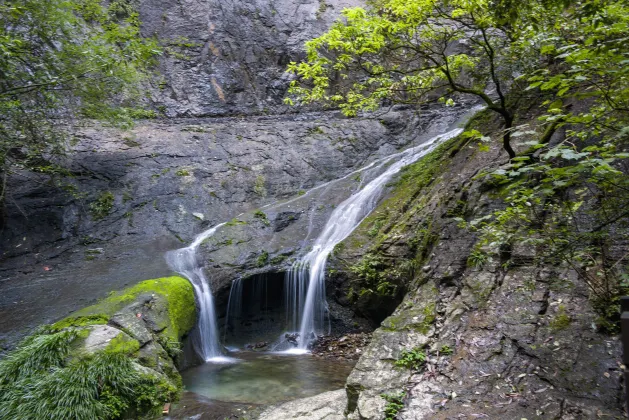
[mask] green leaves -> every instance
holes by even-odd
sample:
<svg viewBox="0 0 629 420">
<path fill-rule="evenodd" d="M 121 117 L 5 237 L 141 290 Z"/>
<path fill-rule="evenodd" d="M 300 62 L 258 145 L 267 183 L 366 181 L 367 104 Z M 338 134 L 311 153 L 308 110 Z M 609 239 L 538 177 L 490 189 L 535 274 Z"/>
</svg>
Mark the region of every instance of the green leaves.
<svg viewBox="0 0 629 420">
<path fill-rule="evenodd" d="M 139 84 L 147 75 L 148 68 L 159 51 L 155 40 L 140 38 L 138 14 L 127 0 L 110 1 L 106 7 L 99 0 L 75 0 L 53 1 L 25 0 L 21 1 L 9 0 L 0 5 L 0 111 L 0 172 L 6 173 L 11 165 L 19 164 L 31 169 L 50 164 L 45 161 L 65 151 L 67 138 L 60 126 L 62 119 L 77 116 L 102 119 L 115 123 L 128 124 L 132 119 L 131 107 L 135 107 L 142 94 Z M 0 199 L 5 195 L 0 190 Z"/>
<path fill-rule="evenodd" d="M 411 1 L 385 0 L 371 5 L 368 9 L 359 8 L 345 9 L 343 15 L 344 19 L 335 23 L 327 33 L 306 43 L 307 61 L 289 64 L 288 72 L 297 76 L 289 88 L 290 97 L 286 103 L 303 103 L 320 102 L 340 108 L 348 116 L 378 108 L 385 101 L 405 103 L 419 103 L 432 100 L 432 96 L 437 90 L 447 106 L 453 106 L 452 92 L 463 92 L 477 95 L 493 104 L 492 100 L 483 93 L 490 83 L 497 83 L 497 75 L 478 70 L 482 60 L 495 60 L 498 55 L 505 60 L 512 55 L 503 37 L 487 29 L 496 26 L 490 2 L 483 0 L 472 1 L 458 0 L 447 2 L 432 0 L 415 0 Z M 448 45 L 458 40 L 471 40 L 472 48 L 453 52 L 448 49 Z M 465 74 L 474 78 L 474 83 L 470 84 Z M 509 59 L 510 65 L 515 65 L 520 61 Z"/>
</svg>

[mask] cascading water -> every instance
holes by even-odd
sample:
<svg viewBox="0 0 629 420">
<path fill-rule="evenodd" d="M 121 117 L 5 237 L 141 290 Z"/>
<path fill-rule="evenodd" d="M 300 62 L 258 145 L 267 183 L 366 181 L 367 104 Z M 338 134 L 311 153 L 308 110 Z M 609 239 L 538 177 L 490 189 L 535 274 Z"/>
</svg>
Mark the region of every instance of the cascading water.
<svg viewBox="0 0 629 420">
<path fill-rule="evenodd" d="M 444 134 L 434 137 L 421 145 L 390 156 L 374 167 L 382 170 L 386 164 L 390 164 L 386 170 L 368 183 L 359 191 L 337 206 L 312 248 L 301 260 L 296 263 L 286 275 L 286 294 L 289 325 L 299 326 L 299 350 L 305 351 L 312 338 L 324 331 L 327 308 L 327 302 L 325 298 L 325 267 L 328 257 L 336 245 L 345 239 L 375 207 L 386 184 L 404 167 L 416 161 L 431 151 L 439 144 L 460 134 L 463 129 L 455 129 Z"/>
<path fill-rule="evenodd" d="M 167 252 L 166 259 L 170 267 L 175 271 L 186 277 L 190 281 L 194 288 L 199 308 L 198 327 L 198 342 L 195 347 L 197 352 L 205 361 L 220 360 L 223 356 L 219 340 L 218 330 L 213 296 L 210 289 L 209 283 L 203 271 L 203 268 L 197 258 L 197 250 L 201 243 L 214 234 L 224 223 L 212 227 L 197 236 L 192 244 L 187 247 Z"/>
</svg>

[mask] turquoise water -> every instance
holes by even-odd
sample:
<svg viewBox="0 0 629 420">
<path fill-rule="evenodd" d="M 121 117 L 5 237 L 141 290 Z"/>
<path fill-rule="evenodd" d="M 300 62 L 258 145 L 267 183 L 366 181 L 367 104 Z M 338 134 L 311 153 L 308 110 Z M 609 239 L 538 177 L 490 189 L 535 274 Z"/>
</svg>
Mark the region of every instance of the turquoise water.
<svg viewBox="0 0 629 420">
<path fill-rule="evenodd" d="M 267 405 L 315 395 L 324 392 L 342 388 L 355 362 L 327 360 L 309 355 L 289 355 L 273 353 L 240 352 L 228 355 L 238 360 L 233 363 L 207 363 L 182 372 L 183 381 L 187 391 L 196 393 L 216 401 Z"/>
</svg>

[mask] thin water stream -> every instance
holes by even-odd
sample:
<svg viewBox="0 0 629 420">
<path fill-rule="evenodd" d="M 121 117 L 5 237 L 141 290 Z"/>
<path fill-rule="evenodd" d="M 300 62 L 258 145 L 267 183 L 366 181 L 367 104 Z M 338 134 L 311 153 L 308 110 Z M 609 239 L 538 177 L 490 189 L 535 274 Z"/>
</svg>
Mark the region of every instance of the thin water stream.
<svg viewBox="0 0 629 420">
<path fill-rule="evenodd" d="M 460 134 L 463 130 L 458 128 L 434 137 L 421 145 L 390 156 L 378 163 L 373 170 L 385 170 L 381 174 L 366 184 L 361 189 L 337 206 L 309 252 L 296 262 L 286 276 L 286 286 L 289 311 L 292 311 L 292 325 L 299 325 L 299 350 L 305 351 L 312 340 L 319 334 L 327 332 L 326 323 L 327 304 L 325 296 L 325 268 L 328 257 L 336 245 L 349 236 L 365 217 L 373 211 L 387 183 L 404 167 L 415 162 L 433 150 L 439 144 Z"/>
<path fill-rule="evenodd" d="M 185 248 L 167 252 L 166 259 L 170 267 L 187 278 L 193 285 L 199 309 L 197 335 L 194 340 L 195 351 L 206 361 L 220 361 L 223 354 L 218 338 L 218 328 L 214 300 L 209 283 L 204 273 L 203 266 L 197 257 L 197 250 L 201 243 L 215 233 L 224 223 L 211 228 L 196 237 L 193 243 Z"/>
</svg>

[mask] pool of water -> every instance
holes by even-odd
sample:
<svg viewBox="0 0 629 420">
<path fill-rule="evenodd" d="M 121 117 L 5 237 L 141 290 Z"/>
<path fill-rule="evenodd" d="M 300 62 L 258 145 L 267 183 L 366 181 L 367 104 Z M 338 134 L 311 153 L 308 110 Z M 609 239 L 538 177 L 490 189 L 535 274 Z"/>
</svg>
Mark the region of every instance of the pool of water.
<svg viewBox="0 0 629 420">
<path fill-rule="evenodd" d="M 186 390 L 206 397 L 215 401 L 238 403 L 267 405 L 311 396 L 328 391 L 342 388 L 355 362 L 320 359 L 308 354 L 303 355 L 247 352 L 239 352 L 228 355 L 234 359 L 233 363 L 208 363 L 185 370 L 182 375 Z"/>
</svg>

